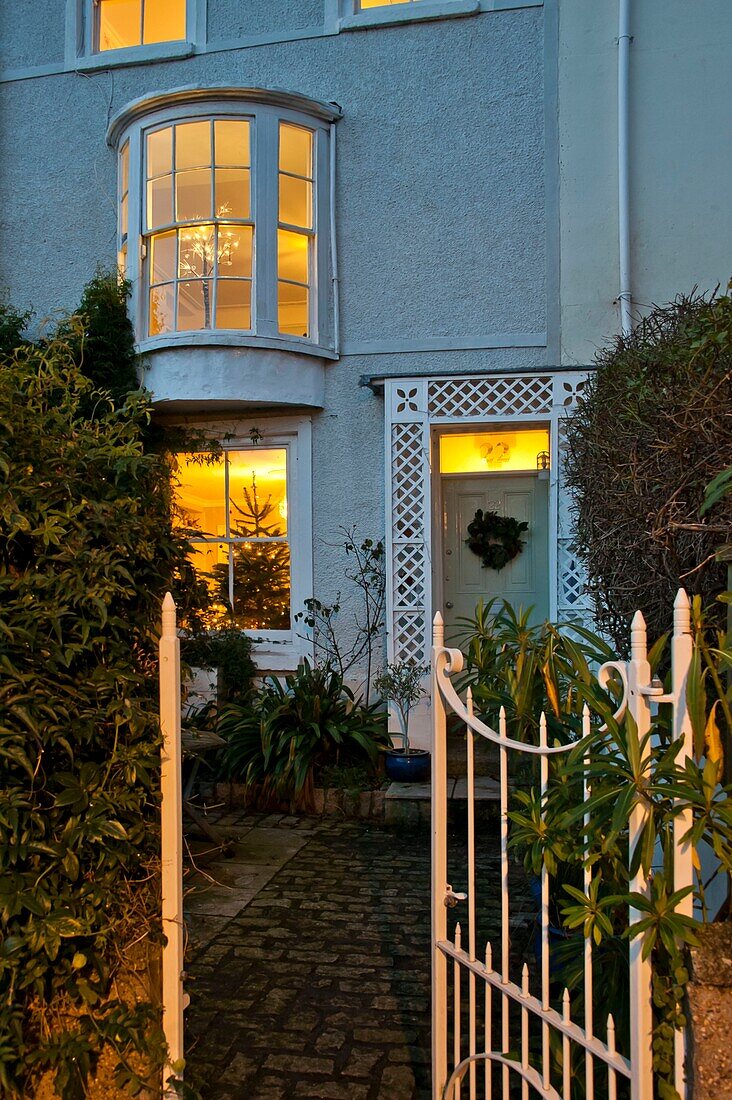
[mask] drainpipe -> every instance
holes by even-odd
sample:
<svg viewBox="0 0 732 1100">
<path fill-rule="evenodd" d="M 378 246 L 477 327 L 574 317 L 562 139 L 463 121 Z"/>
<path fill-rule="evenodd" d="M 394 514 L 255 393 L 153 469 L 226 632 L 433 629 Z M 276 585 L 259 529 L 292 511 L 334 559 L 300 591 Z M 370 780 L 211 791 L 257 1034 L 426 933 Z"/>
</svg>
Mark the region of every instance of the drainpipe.
<svg viewBox="0 0 732 1100">
<path fill-rule="evenodd" d="M 628 335 L 632 330 L 631 304 L 630 215 L 630 185 L 629 140 L 630 121 L 629 100 L 630 24 L 630 0 L 619 0 L 617 103 L 618 107 L 618 220 L 619 242 L 619 300 L 621 331 L 623 335 Z"/>
</svg>

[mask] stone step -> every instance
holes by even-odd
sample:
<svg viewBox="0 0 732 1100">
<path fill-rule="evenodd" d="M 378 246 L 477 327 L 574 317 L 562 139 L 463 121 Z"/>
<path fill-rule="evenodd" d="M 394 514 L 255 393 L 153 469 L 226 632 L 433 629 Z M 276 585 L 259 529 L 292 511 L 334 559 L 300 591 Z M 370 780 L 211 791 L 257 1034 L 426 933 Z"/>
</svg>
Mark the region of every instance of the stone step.
<svg viewBox="0 0 732 1100">
<path fill-rule="evenodd" d="M 384 795 L 384 820 L 387 825 L 412 826 L 430 822 L 431 783 L 395 783 L 390 784 Z M 497 817 L 500 809 L 500 788 L 498 782 L 490 776 L 476 776 L 475 787 L 476 817 L 482 820 Z M 467 814 L 467 781 L 465 777 L 457 778 L 449 777 L 447 782 L 448 816 L 449 821 L 459 820 Z"/>
</svg>

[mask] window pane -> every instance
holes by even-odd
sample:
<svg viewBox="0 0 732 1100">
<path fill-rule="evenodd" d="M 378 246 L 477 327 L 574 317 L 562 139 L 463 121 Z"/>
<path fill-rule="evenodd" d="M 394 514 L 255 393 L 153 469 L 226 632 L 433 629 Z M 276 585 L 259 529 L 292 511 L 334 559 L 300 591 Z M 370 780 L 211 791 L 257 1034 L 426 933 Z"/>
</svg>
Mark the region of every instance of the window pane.
<svg viewBox="0 0 732 1100">
<path fill-rule="evenodd" d="M 250 210 L 249 193 L 249 170 L 244 168 L 216 168 L 215 173 L 216 194 L 215 203 L 217 217 L 228 217 L 245 219 L 249 217 Z"/>
<path fill-rule="evenodd" d="M 170 281 L 176 278 L 176 234 L 174 230 L 168 233 L 155 235 L 151 240 L 151 264 L 150 269 L 151 273 L 150 282 L 154 284 Z"/>
<path fill-rule="evenodd" d="M 120 193 L 124 194 L 128 191 L 129 185 L 129 142 L 126 141 L 120 152 Z"/>
<path fill-rule="evenodd" d="M 312 202 L 312 186 L 310 182 L 286 175 L 279 174 L 279 221 L 303 227 L 310 228 L 312 224 L 311 206 Z"/>
<path fill-rule="evenodd" d="M 211 280 L 200 280 L 198 281 L 182 282 L 178 284 L 178 298 L 177 327 L 180 331 L 207 329 L 211 329 Z"/>
<path fill-rule="evenodd" d="M 193 221 L 211 218 L 211 174 L 209 169 L 197 169 L 176 173 L 176 221 Z"/>
<path fill-rule="evenodd" d="M 184 278 L 208 277 L 214 273 L 215 248 L 215 231 L 213 225 L 199 225 L 179 230 L 179 277 Z"/>
<path fill-rule="evenodd" d="M 214 600 L 212 619 L 206 625 L 213 628 L 230 616 L 230 584 L 229 545 L 225 543 L 195 543 L 189 557 L 197 574 L 204 580 Z"/>
<path fill-rule="evenodd" d="M 290 553 L 286 543 L 259 543 L 253 542 L 233 545 L 234 599 L 233 613 L 236 623 L 241 629 L 260 630 L 288 630 L 290 626 Z"/>
<path fill-rule="evenodd" d="M 220 166 L 250 166 L 249 138 L 249 123 L 244 121 L 216 120 L 214 124 L 215 132 L 215 163 Z"/>
<path fill-rule="evenodd" d="M 220 225 L 218 229 L 218 268 L 220 275 L 228 277 L 251 277 L 252 269 L 252 250 L 253 228 L 249 226 L 234 226 Z"/>
<path fill-rule="evenodd" d="M 539 466 L 539 457 L 549 453 L 549 434 L 547 429 L 526 430 L 518 429 L 492 432 L 449 434 L 440 436 L 439 447 L 440 472 L 445 473 L 501 472 L 513 470 L 535 472 Z"/>
<path fill-rule="evenodd" d="M 280 134 L 279 165 L 280 170 L 303 176 L 311 176 L 312 154 L 312 132 L 301 127 L 281 122 L 279 130 Z"/>
<path fill-rule="evenodd" d="M 259 448 L 242 451 L 229 451 L 230 530 L 232 537 L 281 537 L 287 534 L 287 452 L 285 448 Z"/>
<path fill-rule="evenodd" d="M 309 239 L 307 235 L 284 230 L 278 230 L 278 278 L 292 280 L 304 283 L 309 283 L 308 269 L 309 249 Z"/>
<path fill-rule="evenodd" d="M 251 328 L 251 284 L 248 280 L 220 279 L 217 284 L 216 321 L 215 328 L 220 329 L 228 329 L 247 330 Z"/>
<path fill-rule="evenodd" d="M 145 0 L 144 11 L 144 23 L 143 42 L 148 43 L 182 40 L 186 37 L 186 0 Z"/>
<path fill-rule="evenodd" d="M 226 537 L 225 478 L 224 456 L 216 456 L 213 460 L 199 454 L 178 454 L 177 484 L 174 489 L 176 503 L 181 513 L 181 521 L 184 527 L 195 530 L 208 537 Z"/>
<path fill-rule="evenodd" d="M 156 287 L 150 290 L 148 332 L 152 336 L 172 331 L 174 327 L 174 312 L 175 290 L 174 285 L 169 284 Z"/>
<path fill-rule="evenodd" d="M 162 130 L 155 131 L 147 135 L 147 174 L 148 178 L 169 173 L 172 169 L 172 129 L 169 127 Z"/>
<path fill-rule="evenodd" d="M 125 194 L 122 198 L 120 204 L 120 236 L 123 238 L 127 236 L 128 230 L 128 196 Z"/>
<path fill-rule="evenodd" d="M 173 175 L 167 175 L 148 182 L 147 201 L 147 229 L 152 229 L 158 226 L 171 224 L 173 220 L 172 185 Z"/>
<path fill-rule="evenodd" d="M 211 127 L 209 121 L 203 121 L 178 125 L 175 129 L 176 151 L 175 156 L 176 170 L 211 165 L 211 151 L 210 140 Z"/>
<path fill-rule="evenodd" d="M 280 332 L 304 337 L 308 337 L 309 313 L 309 295 L 308 288 L 294 284 L 278 282 L 278 328 Z"/>
<path fill-rule="evenodd" d="M 141 0 L 99 0 L 99 51 L 104 51 L 138 45 L 141 40 Z"/>
</svg>

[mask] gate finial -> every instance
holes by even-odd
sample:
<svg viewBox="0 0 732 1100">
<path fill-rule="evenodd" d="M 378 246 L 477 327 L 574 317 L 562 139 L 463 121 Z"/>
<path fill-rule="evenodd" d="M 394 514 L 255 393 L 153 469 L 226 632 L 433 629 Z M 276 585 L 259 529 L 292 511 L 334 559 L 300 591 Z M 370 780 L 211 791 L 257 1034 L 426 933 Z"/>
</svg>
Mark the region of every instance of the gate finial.
<svg viewBox="0 0 732 1100">
<path fill-rule="evenodd" d="M 176 606 L 172 594 L 168 591 L 163 599 L 162 608 L 162 632 L 164 635 L 175 634 L 176 630 Z"/>
<path fill-rule="evenodd" d="M 441 613 L 437 611 L 433 619 L 433 645 L 436 647 L 442 647 L 444 644 L 444 622 Z"/>
<path fill-rule="evenodd" d="M 632 620 L 631 627 L 631 658 L 635 660 L 645 660 L 647 655 L 647 638 L 646 623 L 641 611 L 637 610 Z"/>
<path fill-rule="evenodd" d="M 690 600 L 684 588 L 679 588 L 674 601 L 673 622 L 675 635 L 691 633 Z"/>
</svg>

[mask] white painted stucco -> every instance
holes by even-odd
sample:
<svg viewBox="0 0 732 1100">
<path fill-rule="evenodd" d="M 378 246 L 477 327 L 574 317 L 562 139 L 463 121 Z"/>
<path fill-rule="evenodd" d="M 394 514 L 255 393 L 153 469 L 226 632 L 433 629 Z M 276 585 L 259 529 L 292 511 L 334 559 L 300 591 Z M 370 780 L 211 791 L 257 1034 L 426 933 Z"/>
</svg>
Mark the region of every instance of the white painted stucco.
<svg viewBox="0 0 732 1100">
<path fill-rule="evenodd" d="M 550 257 L 556 250 L 556 182 L 547 146 L 547 95 L 555 89 L 553 3 L 430 4 L 429 12 L 465 16 L 420 20 L 398 24 L 339 33 L 339 5 L 332 0 L 297 2 L 254 0 L 245 8 L 228 0 L 195 0 L 196 32 L 190 43 L 159 62 L 118 64 L 74 56 L 82 36 L 83 0 L 46 0 L 42 35 L 33 4 L 5 5 L 0 12 L 0 144 L 0 284 L 17 307 L 33 306 L 39 319 L 74 307 L 98 264 L 113 264 L 116 253 L 116 155 L 104 141 L 108 125 L 133 100 L 184 86 L 282 88 L 342 108 L 337 128 L 335 207 L 340 285 L 341 358 L 336 362 L 271 348 L 219 346 L 202 341 L 148 354 L 147 383 L 166 410 L 204 415 L 241 409 L 248 423 L 255 409 L 258 423 L 306 410 L 312 417 L 313 574 L 315 595 L 329 601 L 343 585 L 344 557 L 339 529 L 355 524 L 363 537 L 383 538 L 385 532 L 384 399 L 358 383 L 362 376 L 537 370 L 553 364 L 546 344 L 558 342 L 553 319 L 557 284 Z"/>
<path fill-rule="evenodd" d="M 631 288 L 634 311 L 642 312 L 694 287 L 707 291 L 726 284 L 732 272 L 732 206 L 729 201 L 732 154 L 727 108 L 732 50 L 732 6 L 728 0 L 631 0 L 630 94 L 630 188 Z M 618 1 L 589 3 L 585 0 L 561 0 L 559 7 L 559 88 L 562 364 L 590 364 L 597 349 L 618 331 L 618 288 L 617 63 Z"/>
</svg>

